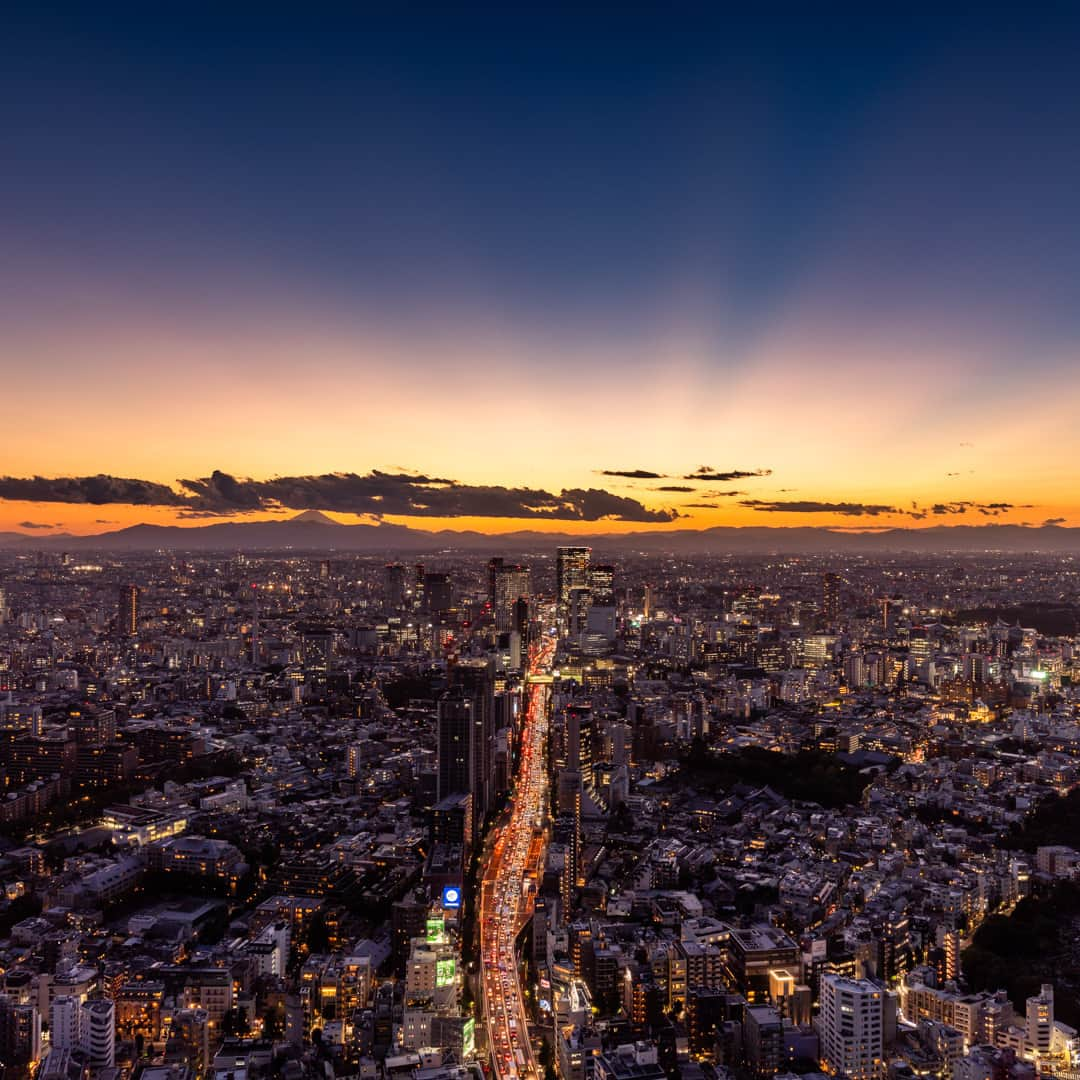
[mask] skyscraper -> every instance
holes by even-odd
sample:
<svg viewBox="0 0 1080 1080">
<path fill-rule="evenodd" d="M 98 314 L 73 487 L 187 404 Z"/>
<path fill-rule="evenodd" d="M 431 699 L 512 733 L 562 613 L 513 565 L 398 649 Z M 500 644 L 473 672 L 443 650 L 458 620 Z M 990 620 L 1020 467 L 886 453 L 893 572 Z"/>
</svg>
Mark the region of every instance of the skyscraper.
<svg viewBox="0 0 1080 1080">
<path fill-rule="evenodd" d="M 593 603 L 602 606 L 614 606 L 614 567 L 610 565 L 595 565 L 590 568 L 589 575 L 589 584 Z"/>
<path fill-rule="evenodd" d="M 840 592 L 841 578 L 837 573 L 827 572 L 822 577 L 822 615 L 826 625 L 833 625 L 838 621 L 840 613 Z"/>
<path fill-rule="evenodd" d="M 473 698 L 461 687 L 456 687 L 445 694 L 438 703 L 438 773 L 437 798 L 440 802 L 452 794 L 472 792 L 472 738 L 476 707 Z"/>
<path fill-rule="evenodd" d="M 576 590 L 588 590 L 591 548 L 566 546 L 557 548 L 556 580 L 557 624 L 560 636 L 567 636 L 570 628 L 572 601 Z"/>
<path fill-rule="evenodd" d="M 405 599 L 406 585 L 406 567 L 399 563 L 391 563 L 386 566 L 384 601 L 386 609 L 390 611 L 397 611 L 403 608 Z"/>
<path fill-rule="evenodd" d="M 126 583 L 120 587 L 118 598 L 118 632 L 123 636 L 129 637 L 137 635 L 138 625 L 139 589 L 134 583 Z"/>
<path fill-rule="evenodd" d="M 500 559 L 500 564 L 491 570 L 492 610 L 497 630 L 501 632 L 515 629 L 514 612 L 516 602 L 522 598 L 528 600 L 531 595 L 531 574 L 528 566 L 503 564 Z"/>
<path fill-rule="evenodd" d="M 454 666 L 450 675 L 450 692 L 459 691 L 471 704 L 471 730 L 469 751 L 471 759 L 470 786 L 459 790 L 471 793 L 474 824 L 479 828 L 492 804 L 494 792 L 493 754 L 495 729 L 493 720 L 494 704 L 494 687 L 488 663 L 464 662 Z M 440 799 L 451 792 L 440 792 Z"/>
</svg>

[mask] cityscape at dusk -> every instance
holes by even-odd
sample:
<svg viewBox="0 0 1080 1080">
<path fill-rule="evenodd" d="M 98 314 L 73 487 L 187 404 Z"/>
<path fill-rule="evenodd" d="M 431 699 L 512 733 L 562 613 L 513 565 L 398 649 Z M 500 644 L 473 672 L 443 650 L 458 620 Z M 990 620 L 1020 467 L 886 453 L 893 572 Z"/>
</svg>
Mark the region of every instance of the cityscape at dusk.
<svg viewBox="0 0 1080 1080">
<path fill-rule="evenodd" d="M 759 15 L 712 8 L 353 5 L 343 10 L 187 5 L 29 7 L 0 17 L 0 374 L 0 1080 L 1080 1080 L 1080 141 L 1080 16 L 1065 5 L 955 12 L 778 8 Z"/>
</svg>

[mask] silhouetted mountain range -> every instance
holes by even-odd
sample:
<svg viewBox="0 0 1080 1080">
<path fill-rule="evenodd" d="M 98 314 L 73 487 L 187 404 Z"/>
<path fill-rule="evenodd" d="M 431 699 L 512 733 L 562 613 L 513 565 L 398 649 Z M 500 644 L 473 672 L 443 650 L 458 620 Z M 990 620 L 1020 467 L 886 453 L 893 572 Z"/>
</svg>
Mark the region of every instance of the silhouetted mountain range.
<svg viewBox="0 0 1080 1080">
<path fill-rule="evenodd" d="M 397 525 L 340 524 L 316 511 L 309 511 L 284 521 L 221 522 L 195 526 L 165 526 L 142 524 L 89 536 L 59 535 L 31 536 L 13 532 L 0 533 L 0 548 L 131 552 L 161 549 L 193 551 L 276 550 L 421 553 L 448 550 L 487 552 L 492 551 L 551 549 L 560 544 L 588 544 L 601 551 L 618 551 L 733 554 L 842 552 L 861 553 L 900 551 L 932 553 L 997 551 L 1013 553 L 1080 553 L 1080 528 L 992 524 L 901 528 L 869 533 L 855 533 L 816 527 L 718 527 L 702 530 L 678 529 L 622 534 L 576 535 L 525 530 L 495 535 L 471 531 L 446 530 L 430 532 Z"/>
</svg>

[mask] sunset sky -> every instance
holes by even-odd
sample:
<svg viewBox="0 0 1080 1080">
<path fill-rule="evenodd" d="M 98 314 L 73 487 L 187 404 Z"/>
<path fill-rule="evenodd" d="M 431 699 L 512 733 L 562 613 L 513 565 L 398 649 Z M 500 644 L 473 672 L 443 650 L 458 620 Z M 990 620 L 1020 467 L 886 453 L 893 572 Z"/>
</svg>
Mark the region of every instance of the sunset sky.
<svg viewBox="0 0 1080 1080">
<path fill-rule="evenodd" d="M 976 18 L 796 17 L 768 20 L 647 16 L 433 15 L 402 7 L 400 18 L 230 17 L 193 7 L 174 17 L 133 8 L 113 20 L 94 5 L 79 15 L 10 21 L 0 73 L 0 400 L 3 404 L 0 530 L 98 532 L 141 521 L 195 524 L 325 509 L 342 521 L 383 519 L 428 528 L 614 530 L 733 525 L 919 526 L 997 521 L 1080 525 L 1080 73 L 1076 19 L 982 13 Z"/>
</svg>

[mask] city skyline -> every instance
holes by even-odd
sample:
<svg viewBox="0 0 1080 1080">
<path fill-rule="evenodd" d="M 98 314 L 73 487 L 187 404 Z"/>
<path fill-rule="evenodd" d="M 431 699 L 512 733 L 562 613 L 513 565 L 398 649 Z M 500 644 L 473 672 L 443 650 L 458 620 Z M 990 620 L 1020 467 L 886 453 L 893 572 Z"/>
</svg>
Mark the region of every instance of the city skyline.
<svg viewBox="0 0 1080 1080">
<path fill-rule="evenodd" d="M 1078 332 L 1074 301 L 1080 161 L 1064 133 L 1076 127 L 1073 17 L 875 18 L 575 20 L 477 13 L 414 31 L 400 18 L 354 15 L 324 22 L 144 14 L 113 26 L 89 16 L 12 20 L 13 58 L 1 77 L 10 121 L 8 164 L 0 181 L 6 262 L 0 274 L 7 436 L 0 488 L 0 531 L 90 534 L 141 522 L 199 525 L 191 513 L 245 521 L 313 509 L 351 520 L 500 533 L 524 528 L 582 533 L 757 525 L 869 528 L 982 522 L 1080 525 L 1075 466 Z M 101 476 L 140 480 L 116 500 L 115 486 L 10 484 L 38 477 L 68 481 Z M 412 493 L 390 513 L 374 498 L 385 475 Z M 215 475 L 242 480 L 247 503 L 223 501 Z M 325 492 L 334 473 L 358 478 L 350 497 Z"/>
</svg>

